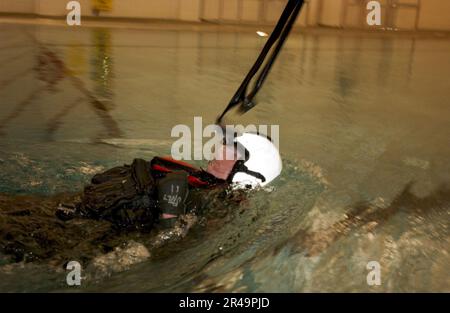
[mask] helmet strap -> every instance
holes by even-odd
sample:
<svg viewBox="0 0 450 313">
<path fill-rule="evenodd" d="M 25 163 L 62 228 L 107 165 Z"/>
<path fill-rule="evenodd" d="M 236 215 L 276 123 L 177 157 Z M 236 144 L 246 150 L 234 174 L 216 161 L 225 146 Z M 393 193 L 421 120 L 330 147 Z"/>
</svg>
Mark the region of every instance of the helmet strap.
<svg viewBox="0 0 450 313">
<path fill-rule="evenodd" d="M 267 181 L 266 180 L 266 179 L 261 173 L 249 170 L 247 166 L 244 163 L 247 161 L 240 160 L 236 162 L 236 163 L 228 178 L 228 181 L 231 182 L 235 174 L 239 172 L 242 172 L 261 180 L 263 182 Z"/>
</svg>

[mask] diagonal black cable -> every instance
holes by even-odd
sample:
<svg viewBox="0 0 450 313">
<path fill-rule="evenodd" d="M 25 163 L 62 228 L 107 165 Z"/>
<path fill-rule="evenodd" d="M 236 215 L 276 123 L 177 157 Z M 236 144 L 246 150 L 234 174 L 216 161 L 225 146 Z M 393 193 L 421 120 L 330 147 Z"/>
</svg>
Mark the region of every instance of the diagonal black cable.
<svg viewBox="0 0 450 313">
<path fill-rule="evenodd" d="M 220 125 L 223 118 L 229 110 L 238 105 L 242 104 L 241 110 L 244 112 L 255 106 L 252 101 L 256 94 L 262 86 L 286 39 L 288 36 L 305 0 L 289 0 L 282 14 L 273 31 L 262 50 L 257 60 L 232 98 L 223 113 L 218 118 L 216 123 Z M 270 56 L 267 62 L 256 81 L 253 88 L 247 96 L 247 88 L 254 76 L 258 73 L 266 58 L 275 43 L 277 43 Z"/>
</svg>

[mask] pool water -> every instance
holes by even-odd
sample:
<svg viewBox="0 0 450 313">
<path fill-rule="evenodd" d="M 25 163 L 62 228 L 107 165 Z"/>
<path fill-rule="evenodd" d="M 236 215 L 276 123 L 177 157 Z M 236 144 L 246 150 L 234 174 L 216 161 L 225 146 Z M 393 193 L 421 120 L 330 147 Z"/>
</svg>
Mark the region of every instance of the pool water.
<svg viewBox="0 0 450 313">
<path fill-rule="evenodd" d="M 450 291 L 449 251 L 450 177 L 450 40 L 445 36 L 392 35 L 306 30 L 291 36 L 258 97 L 258 105 L 244 116 L 232 115 L 228 122 L 232 124 L 280 125 L 280 148 L 284 162 L 283 174 L 270 189 L 252 194 L 241 211 L 233 213 L 219 229 L 194 230 L 168 253 L 101 280 L 84 282 L 82 287 L 73 289 L 65 285 L 65 273 L 33 263 L 0 271 L 0 291 L 247 291 L 251 292 L 356 291 Z M 255 59 L 265 40 L 249 28 L 198 27 L 139 29 L 0 24 L 0 192 L 9 195 L 49 195 L 80 190 L 93 174 L 113 166 L 129 163 L 136 157 L 150 159 L 156 155 L 168 155 L 175 138 L 170 137 L 172 128 L 179 123 L 193 127 L 194 116 L 201 116 L 205 125 L 212 123 L 225 106 Z M 381 271 L 381 286 L 369 286 L 366 279 L 369 261 L 378 261 Z"/>
</svg>

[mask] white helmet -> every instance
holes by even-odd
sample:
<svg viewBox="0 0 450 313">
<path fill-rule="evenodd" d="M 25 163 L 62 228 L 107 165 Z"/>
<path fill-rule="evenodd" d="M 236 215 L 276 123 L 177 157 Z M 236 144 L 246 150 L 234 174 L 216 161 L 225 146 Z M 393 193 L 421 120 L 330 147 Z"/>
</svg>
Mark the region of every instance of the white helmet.
<svg viewBox="0 0 450 313">
<path fill-rule="evenodd" d="M 282 166 L 282 161 L 278 150 L 271 140 L 266 137 L 252 133 L 245 133 L 235 139 L 235 141 L 238 145 L 242 145 L 245 150 L 246 157 L 245 160 L 238 161 L 231 174 L 231 182 L 234 183 L 237 188 L 254 188 L 258 186 L 264 186 L 268 184 L 281 174 Z"/>
</svg>

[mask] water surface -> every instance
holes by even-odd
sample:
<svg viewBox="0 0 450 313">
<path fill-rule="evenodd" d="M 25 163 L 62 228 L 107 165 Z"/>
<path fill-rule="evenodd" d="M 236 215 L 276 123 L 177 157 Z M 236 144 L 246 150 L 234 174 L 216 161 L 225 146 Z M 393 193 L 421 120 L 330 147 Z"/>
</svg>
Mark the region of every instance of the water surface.
<svg viewBox="0 0 450 313">
<path fill-rule="evenodd" d="M 450 160 L 450 81 L 450 42 L 447 38 L 351 34 L 313 31 L 295 34 L 291 37 L 258 98 L 258 105 L 246 115 L 231 117 L 229 123 L 280 124 L 280 147 L 285 163 L 283 175 L 275 184 L 273 192 L 263 191 L 253 195 L 241 213 L 237 213 L 219 229 L 194 232 L 168 256 L 156 258 L 99 282 L 86 282 L 80 290 L 100 291 L 450 291 L 449 268 Z M 178 124 L 193 126 L 193 116 L 202 116 L 205 125 L 211 123 L 223 109 L 257 55 L 265 41 L 247 28 L 240 31 L 200 30 L 145 30 L 60 27 L 0 24 L 0 192 L 14 195 L 25 194 L 49 195 L 80 190 L 93 174 L 109 167 L 129 162 L 136 157 L 150 159 L 155 155 L 170 154 L 172 127 Z M 64 285 L 66 275 L 35 265 L 28 265 L 1 275 L 0 291 L 73 291 Z M 366 282 L 368 261 L 379 261 L 382 272 L 382 286 L 370 287 Z"/>
</svg>

